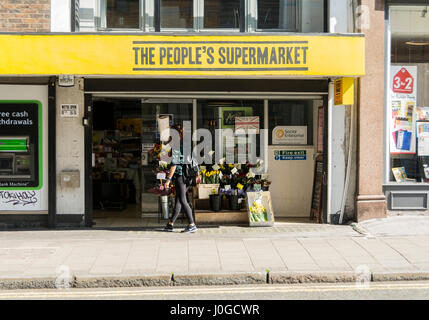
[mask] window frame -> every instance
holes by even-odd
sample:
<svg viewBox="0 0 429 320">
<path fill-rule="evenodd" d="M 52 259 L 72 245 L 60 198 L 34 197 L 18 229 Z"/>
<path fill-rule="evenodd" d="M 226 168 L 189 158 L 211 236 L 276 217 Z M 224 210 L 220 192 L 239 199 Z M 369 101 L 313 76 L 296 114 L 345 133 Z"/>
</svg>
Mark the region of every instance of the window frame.
<svg viewBox="0 0 429 320">
<path fill-rule="evenodd" d="M 297 0 L 297 3 L 295 15 L 295 29 L 278 28 L 272 29 L 262 28 L 258 28 L 258 0 L 248 0 L 254 3 L 253 10 L 250 14 L 254 17 L 253 22 L 253 27 L 254 32 L 286 32 L 299 33 L 300 31 L 301 22 L 302 4 L 302 0 Z"/>
<path fill-rule="evenodd" d="M 198 18 L 199 16 L 198 23 L 199 23 L 198 27 L 198 31 L 201 32 L 225 32 L 240 33 L 243 29 L 244 28 L 240 27 L 241 17 L 239 17 L 239 27 L 237 28 L 205 28 L 204 25 L 204 8 L 205 0 L 195 0 L 198 4 Z M 245 30 L 247 29 L 248 13 L 246 9 L 248 6 L 248 2 L 254 0 L 244 0 L 244 8 L 241 7 L 241 2 L 239 10 L 245 16 L 244 29 Z"/>
<path fill-rule="evenodd" d="M 411 3 L 399 0 L 390 0 L 386 1 L 385 14 L 385 68 L 385 83 L 384 106 L 384 152 L 383 175 L 383 186 L 425 186 L 429 185 L 429 182 L 396 182 L 395 180 L 391 180 L 392 166 L 392 155 L 390 152 L 390 116 L 389 109 L 391 104 L 390 89 L 390 80 L 391 74 L 390 69 L 392 65 L 391 53 L 392 51 L 392 34 L 391 29 L 392 25 L 391 14 L 391 8 L 399 6 L 423 6 L 427 5 L 427 2 L 423 3 L 423 0 L 420 1 L 416 0 L 412 1 Z M 416 155 L 417 153 L 417 144 L 416 146 Z"/>
<path fill-rule="evenodd" d="M 96 0 L 95 28 L 97 31 L 116 32 L 148 32 L 171 33 L 183 32 L 186 33 L 190 32 L 201 33 L 275 33 L 277 32 L 302 33 L 301 23 L 302 19 L 301 15 L 302 11 L 302 0 L 297 0 L 297 6 L 295 16 L 295 29 L 281 29 L 283 28 L 270 29 L 258 28 L 258 0 L 240 0 L 240 13 L 242 12 L 244 16 L 239 18 L 239 28 L 204 28 L 204 0 L 193 0 L 193 28 L 161 28 L 160 5 L 162 0 L 139 0 L 139 28 L 107 28 L 106 11 L 107 0 Z M 323 14 L 324 26 L 323 34 L 329 32 L 328 27 L 328 0 L 320 0 L 324 2 L 324 10 Z"/>
<path fill-rule="evenodd" d="M 139 0 L 139 28 L 111 28 L 107 27 L 107 0 L 97 0 L 97 7 L 99 14 L 99 18 L 98 23 L 96 22 L 95 26 L 98 31 L 121 32 L 139 32 L 146 29 L 146 24 L 145 26 L 146 18 L 146 7 L 147 7 L 146 3 L 151 1 Z"/>
<path fill-rule="evenodd" d="M 294 98 L 288 99 L 267 99 L 267 120 L 269 133 L 267 138 L 269 147 L 306 147 L 308 148 L 317 147 L 317 140 L 314 139 L 315 129 L 317 129 L 317 119 L 315 119 L 314 101 L 322 100 L 322 98 L 316 99 L 313 97 L 307 97 L 309 98 L 292 99 Z M 273 112 L 271 102 L 278 102 L 281 101 L 292 101 L 296 102 L 299 101 L 303 101 L 307 103 L 312 102 L 314 106 L 306 105 L 304 112 L 307 119 L 307 144 L 273 144 L 272 139 L 272 135 L 275 127 L 276 126 L 272 127 L 270 121 L 270 114 Z"/>
<path fill-rule="evenodd" d="M 159 17 L 157 20 L 156 15 L 156 9 L 153 15 L 153 22 L 158 20 L 159 26 L 154 25 L 154 30 L 158 29 L 160 33 L 161 32 L 221 32 L 219 33 L 227 32 L 238 33 L 242 32 L 242 28 L 204 28 L 204 0 L 193 0 L 193 18 L 194 28 L 161 28 L 160 5 L 160 0 L 148 0 L 154 2 L 154 7 L 156 7 L 159 2 Z M 245 23 L 244 24 L 244 32 L 247 32 L 247 25 L 248 17 L 247 6 L 248 8 L 247 2 L 255 0 L 244 0 L 245 3 L 244 8 Z"/>
<path fill-rule="evenodd" d="M 193 2 L 193 28 L 163 28 L 161 25 L 161 1 L 163 0 L 147 0 L 149 1 L 153 1 L 154 3 L 154 7 L 156 7 L 156 2 L 160 3 L 159 4 L 159 19 L 158 17 L 159 25 L 159 32 L 196 32 L 198 29 L 198 13 L 198 4 L 199 0 L 192 0 Z M 153 16 L 153 21 L 154 21 L 158 20 L 155 18 L 156 13 L 156 9 Z M 153 27 L 156 29 L 156 26 Z"/>
</svg>

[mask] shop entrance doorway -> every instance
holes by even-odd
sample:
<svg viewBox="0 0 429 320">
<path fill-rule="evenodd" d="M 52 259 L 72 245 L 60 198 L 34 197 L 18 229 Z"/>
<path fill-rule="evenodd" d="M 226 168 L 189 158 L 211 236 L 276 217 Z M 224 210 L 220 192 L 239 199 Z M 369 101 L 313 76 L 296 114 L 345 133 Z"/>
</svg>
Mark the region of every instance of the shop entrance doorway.
<svg viewBox="0 0 429 320">
<path fill-rule="evenodd" d="M 159 225 L 159 195 L 152 193 L 153 189 L 159 182 L 154 171 L 158 161 L 156 151 L 159 144 L 159 138 L 158 117 L 168 117 L 170 126 L 187 120 L 192 121 L 192 100 L 184 100 L 125 98 L 95 98 L 92 102 L 92 198 L 93 220 L 96 227 L 143 227 Z"/>
<path fill-rule="evenodd" d="M 212 134 L 214 148 L 216 143 L 214 132 L 217 128 L 234 130 L 240 121 L 257 128 L 259 132 L 255 144 L 247 145 L 246 151 L 256 149 L 259 157 L 261 148 L 265 149 L 264 163 L 268 165 L 267 177 L 257 177 L 253 180 L 267 180 L 276 222 L 316 223 L 316 219 L 310 219 L 315 207 L 321 222 L 326 223 L 327 185 L 327 112 L 328 100 L 326 95 L 313 95 L 253 98 L 228 96 L 216 97 L 199 96 L 173 99 L 163 99 L 153 96 L 145 97 L 137 95 L 106 96 L 86 94 L 87 109 L 85 115 L 89 124 L 86 129 L 86 168 L 91 174 L 86 176 L 86 187 L 91 186 L 91 192 L 86 192 L 86 225 L 102 228 L 127 227 L 161 227 L 166 221 L 160 209 L 159 195 L 153 190 L 160 182 L 154 170 L 159 160 L 153 152 L 160 142 L 158 118 L 168 119 L 169 125 L 190 121 L 192 130 L 201 129 Z M 204 187 L 195 189 L 193 202 L 196 222 L 200 225 L 213 225 L 244 224 L 248 222 L 246 197 L 242 199 L 239 211 L 240 222 L 228 221 L 232 216 L 227 196 L 223 197 L 221 213 L 212 211 L 209 196 L 214 188 L 203 190 L 208 185 L 219 183 L 216 189 L 225 191 L 225 184 L 234 190 L 239 187 L 233 176 L 229 183 L 224 183 L 225 177 L 214 182 L 213 165 L 203 165 L 200 169 L 207 173 Z M 253 192 L 255 186 L 242 177 L 245 181 L 243 189 Z M 239 140 L 237 136 L 232 147 L 235 154 L 238 149 Z M 265 141 L 260 140 L 262 130 L 266 130 Z M 258 181 L 259 188 L 266 188 L 265 181 L 263 185 Z M 220 139 L 224 143 L 227 150 L 226 139 Z"/>
</svg>

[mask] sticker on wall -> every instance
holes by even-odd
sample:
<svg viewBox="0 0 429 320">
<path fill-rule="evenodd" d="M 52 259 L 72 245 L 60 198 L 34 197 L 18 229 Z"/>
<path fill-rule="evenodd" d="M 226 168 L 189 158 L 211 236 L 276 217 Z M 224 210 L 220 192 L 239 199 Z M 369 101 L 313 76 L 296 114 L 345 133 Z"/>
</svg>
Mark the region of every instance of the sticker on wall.
<svg viewBox="0 0 429 320">
<path fill-rule="evenodd" d="M 78 117 L 78 105 L 76 104 L 62 104 L 61 107 L 61 117 Z"/>
<path fill-rule="evenodd" d="M 306 160 L 306 150 L 275 150 L 274 153 L 274 160 L 278 161 L 297 160 Z"/>
<path fill-rule="evenodd" d="M 74 76 L 72 75 L 59 75 L 59 81 L 58 85 L 62 87 L 70 87 L 74 86 Z"/>
</svg>

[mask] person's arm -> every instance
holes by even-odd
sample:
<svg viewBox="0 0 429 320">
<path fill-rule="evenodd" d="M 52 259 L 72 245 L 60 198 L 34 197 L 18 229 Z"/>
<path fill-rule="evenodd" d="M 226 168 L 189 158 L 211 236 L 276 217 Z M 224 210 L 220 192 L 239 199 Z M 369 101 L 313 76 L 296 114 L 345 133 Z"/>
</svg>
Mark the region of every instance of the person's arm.
<svg viewBox="0 0 429 320">
<path fill-rule="evenodd" d="M 171 180 L 175 172 L 176 168 L 176 166 L 172 166 L 169 171 L 166 177 L 166 181 L 164 185 L 165 188 L 168 188 L 171 182 Z"/>
</svg>

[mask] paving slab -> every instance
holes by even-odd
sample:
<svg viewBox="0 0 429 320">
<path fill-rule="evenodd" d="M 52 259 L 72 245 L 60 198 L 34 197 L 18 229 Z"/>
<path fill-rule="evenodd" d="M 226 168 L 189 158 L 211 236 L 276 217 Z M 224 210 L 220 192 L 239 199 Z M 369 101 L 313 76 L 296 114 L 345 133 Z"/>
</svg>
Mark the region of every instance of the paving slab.
<svg viewBox="0 0 429 320">
<path fill-rule="evenodd" d="M 271 240 L 269 239 L 244 239 L 244 244 L 248 253 L 250 257 L 255 270 L 259 270 L 263 271 L 268 270 L 274 271 L 275 270 L 286 270 L 286 266 L 279 255 Z"/>
<path fill-rule="evenodd" d="M 221 269 L 220 259 L 218 255 L 218 251 L 215 239 L 207 240 L 201 240 L 197 239 L 192 241 L 188 241 L 189 263 L 189 271 L 192 272 L 210 271 L 211 272 L 216 271 L 220 271 Z"/>
<path fill-rule="evenodd" d="M 216 241 L 219 254 L 221 265 L 221 269 L 224 271 L 241 271 L 243 272 L 254 271 L 254 267 L 242 240 L 232 239 L 234 240 L 220 240 Z"/>
<path fill-rule="evenodd" d="M 404 236 L 429 235 L 429 215 L 405 215 L 401 216 L 390 216 L 386 218 L 378 219 L 373 219 L 361 222 L 358 224 L 360 228 L 362 228 L 368 233 L 374 236 Z"/>
<path fill-rule="evenodd" d="M 382 241 L 387 244 L 394 249 L 400 254 L 408 261 L 413 264 L 429 263 L 429 248 L 425 248 L 418 245 L 406 238 L 383 238 Z"/>
<path fill-rule="evenodd" d="M 287 240 L 281 239 L 277 240 L 273 240 L 272 242 L 276 249 L 279 255 L 286 266 L 287 270 L 320 270 L 320 268 L 310 254 L 302 245 L 297 239 L 289 239 Z"/>
<path fill-rule="evenodd" d="M 173 241 L 169 240 L 167 241 L 161 241 L 159 247 L 159 251 L 158 255 L 156 271 L 159 272 L 179 272 L 188 271 L 189 264 L 188 261 L 188 249 L 187 240 L 179 241 Z"/>
<path fill-rule="evenodd" d="M 320 268 L 322 270 L 341 270 L 350 271 L 352 268 L 347 262 L 334 248 L 326 239 L 300 239 L 299 241 L 303 247 L 307 250 L 313 259 Z"/>
<path fill-rule="evenodd" d="M 356 238 L 352 239 L 357 243 L 375 258 L 375 260 L 388 270 L 394 270 L 403 269 L 412 270 L 416 268 L 404 257 L 394 249 L 385 243 L 380 239 L 374 239 Z"/>
</svg>

